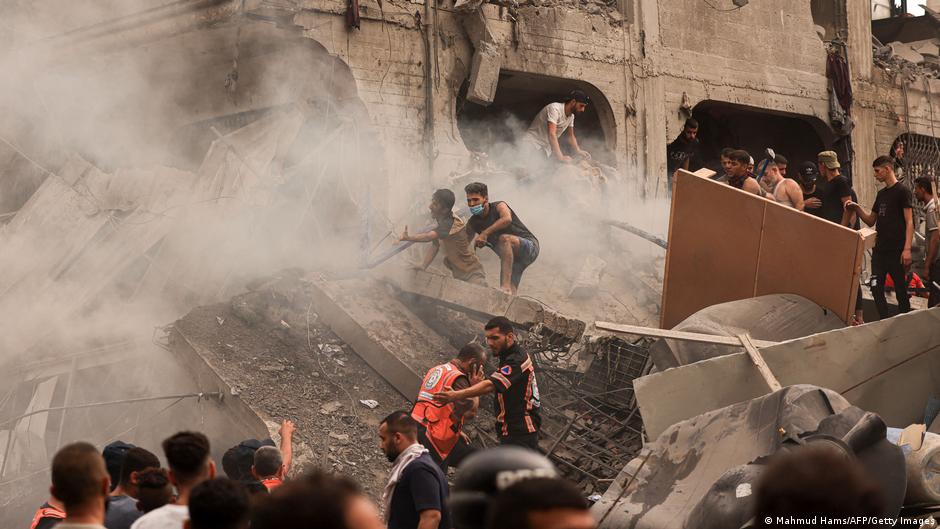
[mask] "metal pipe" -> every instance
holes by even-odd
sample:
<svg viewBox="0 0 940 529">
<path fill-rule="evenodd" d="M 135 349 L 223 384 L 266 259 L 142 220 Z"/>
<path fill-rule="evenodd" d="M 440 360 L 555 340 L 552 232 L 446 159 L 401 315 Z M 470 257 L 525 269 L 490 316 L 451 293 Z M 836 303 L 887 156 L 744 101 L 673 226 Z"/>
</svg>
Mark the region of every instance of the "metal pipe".
<svg viewBox="0 0 940 529">
<path fill-rule="evenodd" d="M 203 398 L 215 398 L 221 401 L 223 394 L 220 392 L 215 392 L 205 393 L 196 393 L 160 396 L 145 397 L 128 399 L 71 405 L 46 408 L 32 411 L 4 421 L 0 422 L 0 426 L 4 426 L 15 422 L 27 417 L 41 413 L 98 407 L 113 405 L 175 399 L 196 398 L 201 400 Z"/>
</svg>

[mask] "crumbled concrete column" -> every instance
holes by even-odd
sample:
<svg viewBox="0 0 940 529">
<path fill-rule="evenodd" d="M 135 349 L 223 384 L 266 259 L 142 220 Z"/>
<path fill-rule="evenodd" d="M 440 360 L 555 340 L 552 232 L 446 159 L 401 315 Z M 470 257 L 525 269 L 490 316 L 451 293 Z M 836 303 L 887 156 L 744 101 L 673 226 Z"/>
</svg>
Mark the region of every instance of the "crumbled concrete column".
<svg viewBox="0 0 940 529">
<path fill-rule="evenodd" d="M 597 294 L 601 277 L 607 265 L 606 261 L 594 255 L 589 255 L 585 259 L 583 264 L 569 292 L 568 297 L 574 299 L 587 299 L 591 298 Z"/>
<path fill-rule="evenodd" d="M 486 42 L 480 42 L 476 44 L 476 49 L 472 60 L 467 99 L 475 103 L 486 106 L 494 102 L 498 83 L 502 57 L 499 49 L 496 45 Z"/>
</svg>

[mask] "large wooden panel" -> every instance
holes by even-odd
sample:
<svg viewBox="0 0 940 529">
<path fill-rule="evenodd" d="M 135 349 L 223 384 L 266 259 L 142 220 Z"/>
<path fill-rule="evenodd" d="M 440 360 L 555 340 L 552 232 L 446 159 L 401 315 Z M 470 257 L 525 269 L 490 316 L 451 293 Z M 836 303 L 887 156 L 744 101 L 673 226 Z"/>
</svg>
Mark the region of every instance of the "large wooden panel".
<svg viewBox="0 0 940 529">
<path fill-rule="evenodd" d="M 755 296 L 778 293 L 784 288 L 786 292 L 800 294 L 824 307 L 829 308 L 845 320 L 853 315 L 862 260 L 864 242 L 856 231 L 821 220 L 816 217 L 776 203 L 768 203 L 766 208 L 755 292 Z"/>
<path fill-rule="evenodd" d="M 760 245 L 760 230 L 764 207 L 763 202 L 751 200 L 748 195 L 716 182 L 682 171 L 675 184 L 671 211 L 662 308 L 662 328 L 671 328 L 691 314 L 712 304 L 752 297 L 757 265 L 756 258 L 738 258 L 737 256 L 757 256 Z"/>
<path fill-rule="evenodd" d="M 672 202 L 662 308 L 661 327 L 670 329 L 700 309 L 716 304 L 768 294 L 783 293 L 799 294 L 836 313 L 845 322 L 853 314 L 864 242 L 859 233 L 723 184 L 680 170 L 675 185 Z"/>
</svg>

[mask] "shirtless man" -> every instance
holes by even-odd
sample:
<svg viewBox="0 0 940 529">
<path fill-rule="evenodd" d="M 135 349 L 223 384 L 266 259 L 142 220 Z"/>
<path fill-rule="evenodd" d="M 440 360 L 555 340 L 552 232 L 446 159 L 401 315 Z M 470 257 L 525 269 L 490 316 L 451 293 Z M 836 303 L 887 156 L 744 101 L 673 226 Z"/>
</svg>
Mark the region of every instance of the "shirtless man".
<svg viewBox="0 0 940 529">
<path fill-rule="evenodd" d="M 779 203 L 801 211 L 804 209 L 803 192 L 798 183 L 791 179 L 784 178 L 780 171 L 777 163 L 772 160 L 765 160 L 760 163 L 766 165 L 765 173 L 762 179 L 762 182 L 770 192 L 773 199 Z"/>
<path fill-rule="evenodd" d="M 727 170 L 729 177 L 728 185 L 763 197 L 766 193 L 761 188 L 754 176 L 748 169 L 749 162 L 751 158 L 747 152 L 742 150 L 735 150 L 728 154 L 729 165 Z"/>
</svg>

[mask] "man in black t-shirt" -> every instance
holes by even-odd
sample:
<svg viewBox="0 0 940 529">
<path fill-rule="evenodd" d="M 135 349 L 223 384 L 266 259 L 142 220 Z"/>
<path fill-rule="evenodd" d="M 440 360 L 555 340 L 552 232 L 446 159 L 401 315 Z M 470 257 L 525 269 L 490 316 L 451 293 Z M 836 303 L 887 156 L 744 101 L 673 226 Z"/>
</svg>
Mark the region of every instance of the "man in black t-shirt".
<svg viewBox="0 0 940 529">
<path fill-rule="evenodd" d="M 823 182 L 817 182 L 817 191 L 822 205 L 817 209 L 810 209 L 808 212 L 831 222 L 849 227 L 850 212 L 846 211 L 844 205 L 851 200 L 851 187 L 846 179 L 840 173 L 840 165 L 837 154 L 833 151 L 824 151 L 819 153 L 817 157 L 819 174 L 823 177 Z"/>
<path fill-rule="evenodd" d="M 501 265 L 500 282 L 500 289 L 514 296 L 517 292 L 523 271 L 537 259 L 539 252 L 539 242 L 518 217 L 509 205 L 502 201 L 490 202 L 488 198 L 488 190 L 486 184 L 475 182 L 465 186 L 468 207 L 472 215 L 467 224 L 468 233 L 476 235 L 472 242 L 477 249 L 488 245 L 500 258 Z"/>
<path fill-rule="evenodd" d="M 690 166 L 692 159 L 697 156 L 698 149 L 700 144 L 697 136 L 699 125 L 695 119 L 689 118 L 685 123 L 682 131 L 676 139 L 667 146 L 667 153 L 668 189 L 671 194 L 672 184 L 675 174 L 678 169 L 693 170 Z"/>
<path fill-rule="evenodd" d="M 379 432 L 382 450 L 393 465 L 388 482 L 383 493 L 386 520 L 388 529 L 449 529 L 453 527 L 447 505 L 449 490 L 445 475 L 417 439 L 417 422 L 406 411 L 394 411 L 380 423 Z"/>
<path fill-rule="evenodd" d="M 907 291 L 906 269 L 911 265 L 911 245 L 913 233 L 912 208 L 912 198 L 910 190 L 903 185 L 899 185 L 893 168 L 894 160 L 887 156 L 881 156 L 873 162 L 875 178 L 886 186 L 877 193 L 872 212 L 867 213 L 856 203 L 850 200 L 845 207 L 847 212 L 854 211 L 863 222 L 876 228 L 876 241 L 872 256 L 872 293 L 880 318 L 883 319 L 889 316 L 884 290 L 885 274 L 890 274 L 894 283 L 897 300 L 900 313 L 910 312 L 910 303 Z"/>
<path fill-rule="evenodd" d="M 438 393 L 434 397 L 436 401 L 447 402 L 476 397 L 492 392 L 496 392 L 495 407 L 496 422 L 495 426 L 500 444 L 516 445 L 538 450 L 539 429 L 541 424 L 540 409 L 540 396 L 533 362 L 527 353 L 516 343 L 512 323 L 506 318 L 501 316 L 490 319 L 485 326 L 486 343 L 498 358 L 499 368 L 486 379 L 464 390 Z"/>
</svg>

